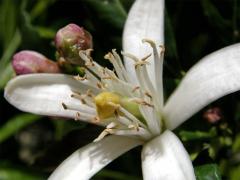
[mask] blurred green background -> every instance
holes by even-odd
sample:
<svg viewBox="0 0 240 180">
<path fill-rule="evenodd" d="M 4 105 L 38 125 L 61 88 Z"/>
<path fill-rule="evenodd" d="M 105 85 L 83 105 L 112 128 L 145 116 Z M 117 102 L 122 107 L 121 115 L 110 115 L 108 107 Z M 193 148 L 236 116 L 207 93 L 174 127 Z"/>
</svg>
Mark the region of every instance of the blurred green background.
<svg viewBox="0 0 240 180">
<path fill-rule="evenodd" d="M 3 97 L 4 87 L 9 80 L 15 76 L 11 66 L 11 58 L 15 52 L 25 49 L 29 49 L 37 51 L 54 60 L 55 56 L 55 49 L 53 41 L 56 31 L 69 23 L 74 23 L 84 27 L 92 34 L 94 42 L 94 57 L 99 63 L 109 66 L 103 59 L 103 55 L 115 47 L 120 52 L 123 26 L 129 9 L 134 0 L 10 0 L 0 0 L 0 121 L 0 180 L 35 180 L 46 179 L 56 166 L 75 150 L 95 139 L 102 130 L 100 127 L 74 121 L 40 116 L 24 113 L 19 111 L 7 103 Z M 165 29 L 166 52 L 164 65 L 165 91 L 166 97 L 172 92 L 188 69 L 204 56 L 213 51 L 231 44 L 239 42 L 240 38 L 240 0 L 166 0 Z M 177 135 L 181 138 L 192 158 L 198 180 L 217 180 L 221 179 L 240 180 L 240 93 L 234 93 L 215 102 L 205 108 L 176 130 Z M 141 163 L 140 154 L 141 148 L 139 147 L 120 157 L 97 174 L 92 179 L 101 180 L 105 179 L 124 180 L 128 179 L 133 180 L 141 179 Z M 207 121 L 206 113 L 213 108 L 218 108 L 220 120 L 214 124 Z"/>
</svg>

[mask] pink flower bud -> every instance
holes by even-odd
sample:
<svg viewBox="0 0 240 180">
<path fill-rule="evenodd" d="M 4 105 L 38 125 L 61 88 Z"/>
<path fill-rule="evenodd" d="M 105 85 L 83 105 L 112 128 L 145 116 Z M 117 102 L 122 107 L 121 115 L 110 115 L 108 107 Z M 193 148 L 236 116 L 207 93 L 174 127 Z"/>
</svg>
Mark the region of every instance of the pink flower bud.
<svg viewBox="0 0 240 180">
<path fill-rule="evenodd" d="M 85 30 L 81 27 L 80 27 L 75 24 L 70 24 L 58 30 L 58 31 L 55 38 L 55 43 L 57 50 L 61 57 L 73 64 L 82 64 L 82 60 L 79 56 L 79 52 L 80 50 L 84 50 L 92 48 L 92 37 L 90 33 Z"/>
<path fill-rule="evenodd" d="M 221 109 L 217 107 L 212 107 L 214 108 L 210 108 L 206 111 L 205 111 L 203 115 L 204 119 L 206 119 L 209 123 L 213 124 L 216 123 L 222 119 L 223 117 L 221 110 Z"/>
<path fill-rule="evenodd" d="M 25 50 L 17 53 L 13 56 L 12 63 L 13 68 L 15 71 L 17 75 L 27 74 L 36 73 L 59 73 L 60 71 L 59 67 L 58 67 L 57 63 L 54 62 L 48 59 L 44 56 L 41 54 L 34 51 Z"/>
</svg>

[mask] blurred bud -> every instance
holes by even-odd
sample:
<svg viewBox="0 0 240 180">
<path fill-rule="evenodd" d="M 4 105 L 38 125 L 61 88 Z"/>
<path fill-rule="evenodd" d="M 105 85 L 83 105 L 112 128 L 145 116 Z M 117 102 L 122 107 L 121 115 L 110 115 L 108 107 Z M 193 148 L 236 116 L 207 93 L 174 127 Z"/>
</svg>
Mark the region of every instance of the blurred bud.
<svg viewBox="0 0 240 180">
<path fill-rule="evenodd" d="M 54 62 L 48 59 L 44 56 L 41 54 L 34 51 L 25 50 L 19 52 L 13 56 L 12 64 L 13 68 L 17 75 L 27 74 L 36 73 L 59 73 L 60 71 L 59 67 L 58 67 L 57 63 Z"/>
<path fill-rule="evenodd" d="M 216 107 L 212 107 L 214 108 L 211 108 L 204 112 L 203 116 L 205 120 L 206 119 L 209 123 L 213 124 L 216 123 L 222 119 L 223 117 L 222 113 L 220 109 L 221 108 Z"/>
<path fill-rule="evenodd" d="M 82 28 L 74 24 L 70 24 L 58 30 L 58 31 L 55 38 L 55 43 L 57 50 L 61 57 L 70 62 L 70 63 L 82 65 L 82 61 L 79 56 L 79 52 L 80 50 L 84 50 L 92 48 L 92 38 L 91 34 Z"/>
</svg>

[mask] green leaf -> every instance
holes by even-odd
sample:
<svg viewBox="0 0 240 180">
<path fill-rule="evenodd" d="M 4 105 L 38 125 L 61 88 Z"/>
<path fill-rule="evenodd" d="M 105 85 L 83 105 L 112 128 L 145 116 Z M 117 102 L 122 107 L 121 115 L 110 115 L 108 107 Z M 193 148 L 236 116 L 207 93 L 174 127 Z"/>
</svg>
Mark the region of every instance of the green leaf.
<svg viewBox="0 0 240 180">
<path fill-rule="evenodd" d="M 201 1 L 200 1 L 203 8 L 204 13 L 205 15 L 208 19 L 209 23 L 216 31 L 216 32 L 223 42 L 228 42 L 229 38 L 228 41 L 225 36 L 227 35 L 229 36 L 228 32 L 232 34 L 232 22 L 228 19 L 223 18 L 223 17 L 219 11 L 211 1 L 207 0 L 203 0 Z"/>
<path fill-rule="evenodd" d="M 178 59 L 178 55 L 177 50 L 176 40 L 174 32 L 171 21 L 170 17 L 167 11 L 165 11 L 165 26 L 166 30 L 165 28 L 166 44 L 167 49 L 168 47 L 168 53 L 169 51 L 168 55 L 172 58 L 174 58 Z"/>
<path fill-rule="evenodd" d="M 17 9 L 16 2 L 12 0 L 3 0 L 0 6 L 0 35 L 3 42 L 3 49 L 6 50 L 7 50 L 8 45 L 12 38 L 16 29 L 17 17 Z"/>
<path fill-rule="evenodd" d="M 195 173 L 197 180 L 221 180 L 221 177 L 220 172 L 217 165 L 215 164 L 208 164 L 200 166 L 199 166 L 195 168 Z"/>
<path fill-rule="evenodd" d="M 240 151 L 240 134 L 238 134 L 234 140 L 232 148 L 233 152 L 236 153 Z"/>
<path fill-rule="evenodd" d="M 7 83 L 12 77 L 14 73 L 14 71 L 12 67 L 11 62 L 5 67 L 5 68 L 4 70 L 0 72 L 1 81 L 0 82 L 0 89 L 3 89 Z"/>
<path fill-rule="evenodd" d="M 238 167 L 231 169 L 230 174 L 230 179 L 233 180 L 239 180 L 240 174 L 240 166 L 236 166 Z"/>
<path fill-rule="evenodd" d="M 3 68 L 5 68 L 6 65 L 10 60 L 13 54 L 19 46 L 21 42 L 21 36 L 19 31 L 17 30 L 16 30 L 14 35 L 11 40 L 6 50 L 2 56 L 0 62 L 0 74 Z"/>
<path fill-rule="evenodd" d="M 180 131 L 179 136 L 180 134 L 180 136 L 183 141 L 198 140 L 204 139 L 211 138 L 215 137 L 217 134 L 216 130 L 217 129 L 213 128 L 208 132 L 198 131 Z"/>
<path fill-rule="evenodd" d="M 48 1 L 44 0 L 41 0 L 37 1 L 35 5 L 32 9 L 30 13 L 31 17 L 32 20 L 43 14 L 51 4 L 52 4 L 57 0 L 46 0 Z"/>
<path fill-rule="evenodd" d="M 36 30 L 40 36 L 40 37 L 48 39 L 53 39 L 55 37 L 56 31 L 52 29 L 40 26 L 38 26 L 37 25 Z"/>
<path fill-rule="evenodd" d="M 0 165 L 0 179 L 3 180 L 21 180 L 19 179 L 26 180 L 43 180 L 47 178 L 41 175 L 22 168 L 10 166 L 11 165 L 6 165 L 2 163 Z"/>
<path fill-rule="evenodd" d="M 124 8 L 122 4 L 119 0 L 106 0 L 102 1 L 96 0 L 85 0 L 84 3 L 86 3 L 94 10 L 97 15 L 97 16 L 101 21 L 103 23 L 109 24 L 116 28 L 121 29 L 122 29 L 123 26 L 126 18 L 127 17 L 127 13 Z"/>
<path fill-rule="evenodd" d="M 36 115 L 24 113 L 16 116 L 11 119 L 10 119 L 1 127 L 0 128 L 0 143 L 2 142 L 11 136 L 13 136 L 16 132 L 30 124 L 34 122 L 35 121 L 39 120 L 41 117 Z"/>
</svg>

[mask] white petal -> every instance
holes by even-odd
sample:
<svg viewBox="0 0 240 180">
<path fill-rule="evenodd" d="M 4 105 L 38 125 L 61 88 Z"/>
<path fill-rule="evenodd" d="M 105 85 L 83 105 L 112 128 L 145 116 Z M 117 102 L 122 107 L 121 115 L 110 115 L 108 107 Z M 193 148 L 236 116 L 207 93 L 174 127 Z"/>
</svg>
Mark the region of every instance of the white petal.
<svg viewBox="0 0 240 180">
<path fill-rule="evenodd" d="M 179 139 L 170 131 L 166 131 L 161 135 L 147 143 L 144 147 L 142 151 L 142 164 L 143 176 L 145 180 L 195 180 L 194 170 L 190 159 L 188 154 Z"/>
<path fill-rule="evenodd" d="M 128 137 L 114 136 L 109 136 L 98 142 L 90 144 L 76 151 L 61 164 L 53 173 L 49 178 L 49 180 L 86 180 L 90 178 L 101 169 L 113 160 L 122 154 L 135 147 L 141 144 L 141 142 L 135 139 L 132 139 Z"/>
<path fill-rule="evenodd" d="M 147 44 L 141 41 L 146 38 L 153 40 L 158 45 L 163 45 L 164 41 L 164 0 L 136 0 L 133 5 L 129 13 L 125 24 L 123 36 L 123 48 L 124 52 L 130 53 L 135 55 L 139 58 L 143 58 L 145 56 L 152 53 L 152 48 Z M 136 77 L 133 63 L 131 59 L 124 57 L 126 70 L 131 74 L 132 82 L 136 83 Z M 150 60 L 151 64 L 148 68 L 148 72 L 152 80 L 153 84 L 155 84 L 154 67 L 153 56 L 151 56 L 149 60 Z"/>
<path fill-rule="evenodd" d="M 62 106 L 63 101 L 65 104 L 77 107 L 80 111 L 80 116 L 83 120 L 87 120 L 87 117 L 93 117 L 96 113 L 95 109 L 86 106 L 81 103 L 81 101 L 73 98 L 71 98 L 71 94 L 76 91 L 79 92 L 84 92 L 91 88 L 83 83 L 81 83 L 76 80 L 71 76 L 59 74 L 31 74 L 27 75 L 22 75 L 10 80 L 5 89 L 4 96 L 12 105 L 21 110 L 24 111 L 41 115 L 57 116 L 73 118 L 76 116 L 77 111 L 73 110 L 65 110 Z M 82 117 L 81 115 L 82 111 Z"/>
<path fill-rule="evenodd" d="M 164 108 L 164 116 L 166 121 L 165 123 L 170 130 L 175 128 L 190 117 L 208 104 L 223 96 L 239 90 L 240 90 L 240 44 L 234 44 L 236 45 L 229 46 L 213 53 L 207 56 L 194 66 L 190 70 L 186 75 L 176 90 L 171 96 L 166 104 Z"/>
</svg>

